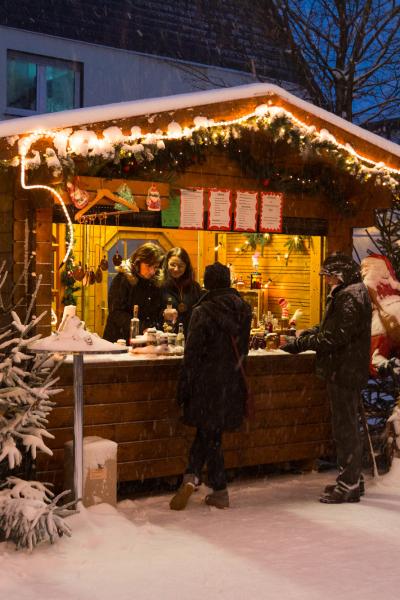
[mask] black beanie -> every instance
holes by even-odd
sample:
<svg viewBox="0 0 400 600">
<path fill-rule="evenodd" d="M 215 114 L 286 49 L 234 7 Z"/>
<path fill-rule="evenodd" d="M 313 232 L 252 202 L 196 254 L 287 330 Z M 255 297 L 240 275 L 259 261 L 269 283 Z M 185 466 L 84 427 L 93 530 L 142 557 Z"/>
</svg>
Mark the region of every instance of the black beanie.
<svg viewBox="0 0 400 600">
<path fill-rule="evenodd" d="M 214 264 L 206 266 L 204 276 L 204 287 L 208 290 L 218 289 L 223 288 L 229 288 L 231 285 L 231 276 L 229 268 L 219 262 L 215 262 Z"/>
</svg>

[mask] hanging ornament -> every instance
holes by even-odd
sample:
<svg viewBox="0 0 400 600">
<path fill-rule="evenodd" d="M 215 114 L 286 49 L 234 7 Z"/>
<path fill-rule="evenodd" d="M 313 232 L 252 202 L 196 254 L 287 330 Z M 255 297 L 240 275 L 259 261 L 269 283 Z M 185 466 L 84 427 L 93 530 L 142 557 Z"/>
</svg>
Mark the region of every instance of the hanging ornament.
<svg viewBox="0 0 400 600">
<path fill-rule="evenodd" d="M 102 272 L 101 265 L 99 265 L 96 271 L 95 276 L 95 280 L 97 283 L 101 283 L 103 278 Z"/>
<path fill-rule="evenodd" d="M 84 277 L 85 273 L 85 272 L 81 264 L 81 262 L 79 262 L 78 265 L 75 266 L 72 272 L 72 274 L 73 278 L 77 281 L 82 281 Z"/>
<path fill-rule="evenodd" d="M 105 251 L 104 250 L 105 245 L 106 241 L 106 224 L 107 218 L 106 213 L 103 213 L 103 214 L 99 216 L 100 220 L 101 240 L 101 250 Z M 108 268 L 108 261 L 105 254 L 103 257 L 100 261 L 100 266 L 101 270 L 106 271 Z M 103 237 L 103 233 L 104 231 L 104 235 Z"/>
<path fill-rule="evenodd" d="M 90 273 L 87 265 L 85 265 L 85 269 L 83 278 L 82 279 L 82 286 L 86 287 L 87 286 L 89 285 Z"/>
<path fill-rule="evenodd" d="M 80 189 L 77 183 L 67 182 L 67 190 L 70 198 L 73 204 L 76 208 L 81 209 L 85 207 L 89 203 L 90 197 L 89 193 L 87 191 Z"/>
<path fill-rule="evenodd" d="M 128 202 L 131 206 L 130 210 L 126 205 L 118 203 L 115 204 L 115 209 L 119 211 L 124 211 L 131 210 L 134 212 L 139 212 L 139 209 L 135 201 L 134 196 L 129 186 L 125 182 L 116 190 L 116 194 Z"/>
<path fill-rule="evenodd" d="M 161 209 L 161 200 L 160 193 L 157 188 L 155 184 L 152 184 L 148 190 L 147 192 L 146 203 L 147 209 L 150 211 L 160 211 Z"/>
<path fill-rule="evenodd" d="M 116 266 L 120 266 L 123 260 L 121 255 L 119 253 L 117 248 L 116 252 L 112 258 L 113 264 Z"/>
</svg>

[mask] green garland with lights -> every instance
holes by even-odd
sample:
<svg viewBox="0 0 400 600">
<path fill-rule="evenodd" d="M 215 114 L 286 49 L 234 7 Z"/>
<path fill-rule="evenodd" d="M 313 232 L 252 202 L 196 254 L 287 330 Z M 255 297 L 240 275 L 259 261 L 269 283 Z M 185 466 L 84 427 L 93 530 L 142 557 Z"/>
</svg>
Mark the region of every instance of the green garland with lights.
<svg viewBox="0 0 400 600">
<path fill-rule="evenodd" d="M 74 167 L 77 174 L 99 175 L 105 177 L 141 178 L 163 181 L 185 171 L 194 164 L 202 164 L 206 159 L 208 147 L 215 147 L 237 161 L 243 172 L 258 180 L 259 184 L 272 190 L 312 193 L 323 192 L 341 212 L 351 211 L 349 185 L 354 179 L 360 183 L 387 187 L 394 193 L 400 189 L 400 174 L 383 164 L 372 162 L 356 154 L 350 146 L 343 146 L 326 130 L 318 130 L 298 121 L 287 111 L 280 107 L 262 105 L 253 112 L 235 122 L 215 124 L 204 117 L 204 123 L 193 128 L 180 129 L 179 123 L 174 125 L 179 131 L 177 140 L 169 124 L 167 137 L 163 140 L 158 134 L 141 134 L 140 130 L 133 136 L 122 136 L 123 140 L 109 143 L 106 151 L 94 145 L 83 144 L 81 154 L 79 144 L 69 147 L 63 156 L 57 156 L 56 152 L 48 149 L 37 161 L 39 152 L 27 154 L 27 168 L 48 168 L 58 172 L 62 169 L 65 179 Z M 280 163 L 288 153 L 301 158 L 300 165 L 288 168 Z M 16 166 L 15 157 L 9 161 L 3 161 L 2 166 Z M 46 131 L 37 137 L 33 136 L 29 149 L 41 136 L 46 137 Z M 82 136 L 94 133 L 82 131 Z M 71 135 L 80 134 L 79 129 Z"/>
</svg>

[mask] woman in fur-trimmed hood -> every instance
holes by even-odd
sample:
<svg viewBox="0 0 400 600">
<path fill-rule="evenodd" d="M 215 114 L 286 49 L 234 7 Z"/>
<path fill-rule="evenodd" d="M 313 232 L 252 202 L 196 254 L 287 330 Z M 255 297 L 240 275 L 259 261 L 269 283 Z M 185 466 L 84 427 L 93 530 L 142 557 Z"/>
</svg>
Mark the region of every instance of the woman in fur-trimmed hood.
<svg viewBox="0 0 400 600">
<path fill-rule="evenodd" d="M 133 305 L 139 305 L 138 315 L 140 322 L 140 333 L 149 327 L 157 326 L 162 305 L 161 282 L 158 272 L 158 268 L 163 257 L 162 247 L 150 242 L 139 246 L 125 264 L 117 269 L 119 271 L 113 279 L 108 296 L 108 316 L 103 336 L 107 340 L 113 342 L 124 338 L 129 345 L 130 321 L 133 315 Z"/>
</svg>

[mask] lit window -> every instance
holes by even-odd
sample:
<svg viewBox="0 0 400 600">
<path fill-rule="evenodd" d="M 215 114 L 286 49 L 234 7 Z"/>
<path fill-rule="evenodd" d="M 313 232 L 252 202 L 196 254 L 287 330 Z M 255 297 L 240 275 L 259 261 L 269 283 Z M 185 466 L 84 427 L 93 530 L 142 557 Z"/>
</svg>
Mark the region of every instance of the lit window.
<svg viewBox="0 0 400 600">
<path fill-rule="evenodd" d="M 7 114 L 21 116 L 72 109 L 81 106 L 81 86 L 82 64 L 74 62 L 55 59 L 13 51 L 7 51 Z"/>
</svg>

